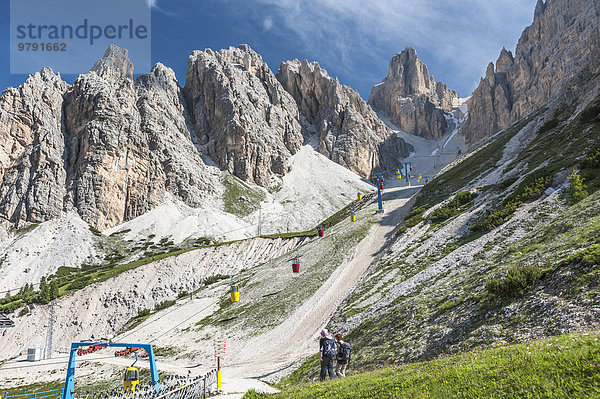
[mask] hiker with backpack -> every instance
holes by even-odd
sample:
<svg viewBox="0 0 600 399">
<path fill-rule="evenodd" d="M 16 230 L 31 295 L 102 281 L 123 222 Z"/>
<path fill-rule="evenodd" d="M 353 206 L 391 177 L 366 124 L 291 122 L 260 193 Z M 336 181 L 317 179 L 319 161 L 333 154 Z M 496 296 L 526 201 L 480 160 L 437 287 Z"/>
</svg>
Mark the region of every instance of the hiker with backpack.
<svg viewBox="0 0 600 399">
<path fill-rule="evenodd" d="M 343 336 L 339 333 L 334 335 L 337 345 L 336 361 L 337 361 L 335 372 L 338 377 L 345 377 L 346 368 L 349 363 L 350 359 L 350 344 L 342 340 Z"/>
<path fill-rule="evenodd" d="M 336 357 L 337 351 L 336 341 L 331 337 L 326 329 L 322 329 L 321 332 L 321 337 L 319 342 L 320 348 L 320 357 L 321 363 L 320 380 L 323 381 L 325 380 L 328 373 L 330 378 L 334 378 L 335 376 L 333 368 L 333 359 Z"/>
</svg>

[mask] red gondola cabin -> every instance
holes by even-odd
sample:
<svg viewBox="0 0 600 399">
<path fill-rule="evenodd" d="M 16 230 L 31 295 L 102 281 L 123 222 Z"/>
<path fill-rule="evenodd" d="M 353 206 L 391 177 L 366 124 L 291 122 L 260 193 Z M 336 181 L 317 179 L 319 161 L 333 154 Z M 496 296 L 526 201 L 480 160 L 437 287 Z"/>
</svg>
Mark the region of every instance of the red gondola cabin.
<svg viewBox="0 0 600 399">
<path fill-rule="evenodd" d="M 318 231 L 318 235 L 319 237 L 323 237 L 324 235 L 324 228 L 321 224 L 320 227 L 319 225 L 317 229 Z"/>
<path fill-rule="evenodd" d="M 300 266 L 300 262 L 298 257 L 294 257 L 292 260 L 292 270 L 294 273 L 298 273 L 299 271 Z"/>
</svg>

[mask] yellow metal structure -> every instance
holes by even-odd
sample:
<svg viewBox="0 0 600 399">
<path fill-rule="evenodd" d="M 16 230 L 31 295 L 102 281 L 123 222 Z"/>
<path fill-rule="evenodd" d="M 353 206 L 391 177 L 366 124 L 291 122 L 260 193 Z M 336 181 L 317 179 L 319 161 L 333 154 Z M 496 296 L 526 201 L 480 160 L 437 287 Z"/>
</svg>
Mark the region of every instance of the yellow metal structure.
<svg viewBox="0 0 600 399">
<path fill-rule="evenodd" d="M 135 393 L 136 386 L 139 382 L 139 373 L 137 367 L 128 367 L 125 372 L 123 382 L 124 391 L 132 394 Z"/>
<path fill-rule="evenodd" d="M 221 390 L 222 382 L 221 370 L 218 370 L 217 373 L 217 389 Z"/>
<path fill-rule="evenodd" d="M 356 220 L 356 215 L 357 214 L 353 213 L 351 215 L 351 222 L 355 222 Z"/>
<path fill-rule="evenodd" d="M 357 199 L 360 200 L 362 200 L 363 195 L 360 193 L 357 194 Z"/>
<path fill-rule="evenodd" d="M 230 290 L 231 301 L 234 302 L 239 302 L 239 289 L 238 284 L 235 284 L 235 283 L 231 285 Z"/>
</svg>

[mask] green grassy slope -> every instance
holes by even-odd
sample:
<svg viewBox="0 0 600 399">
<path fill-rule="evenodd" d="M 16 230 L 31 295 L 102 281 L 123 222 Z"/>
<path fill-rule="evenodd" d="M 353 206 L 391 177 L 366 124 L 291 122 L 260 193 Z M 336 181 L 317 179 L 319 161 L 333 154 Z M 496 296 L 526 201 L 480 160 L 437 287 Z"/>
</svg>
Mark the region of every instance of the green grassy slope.
<svg viewBox="0 0 600 399">
<path fill-rule="evenodd" d="M 511 346 L 497 346 L 491 349 L 479 350 L 426 362 L 403 365 L 355 375 L 318 384 L 308 384 L 286 388 L 279 394 L 267 395 L 250 392 L 245 395 L 244 399 L 263 398 L 324 398 L 348 399 L 413 398 L 465 399 L 498 398 L 545 398 L 600 398 L 600 333 L 594 332 L 589 334 L 568 335 Z"/>
<path fill-rule="evenodd" d="M 364 370 L 431 359 L 464 352 L 496 342 L 512 344 L 569 332 L 600 328 L 600 255 L 600 190 L 600 96 L 588 104 L 556 101 L 498 134 L 482 148 L 446 170 L 422 189 L 404 228 L 400 228 L 388 252 L 361 282 L 330 323 L 331 330 L 344 332 L 354 348 L 353 369 Z M 579 169 L 589 196 L 578 203 L 572 201 L 569 189 L 569 174 Z M 316 358 L 311 358 L 286 382 L 293 384 L 311 381 L 318 375 Z M 547 197 L 548 186 L 559 191 Z M 454 200 L 445 201 L 460 192 Z"/>
</svg>

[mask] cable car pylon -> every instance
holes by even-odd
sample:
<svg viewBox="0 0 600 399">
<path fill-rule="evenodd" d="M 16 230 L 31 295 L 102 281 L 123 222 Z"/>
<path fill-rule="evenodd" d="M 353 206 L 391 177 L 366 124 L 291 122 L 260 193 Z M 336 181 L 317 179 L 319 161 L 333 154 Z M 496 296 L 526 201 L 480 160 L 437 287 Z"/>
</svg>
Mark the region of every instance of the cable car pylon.
<svg viewBox="0 0 600 399">
<path fill-rule="evenodd" d="M 376 174 L 372 174 L 372 178 L 378 179 L 377 180 L 378 198 L 378 208 L 377 212 L 384 212 L 382 204 L 382 191 L 384 188 L 384 180 L 383 173 L 380 173 Z"/>
</svg>

